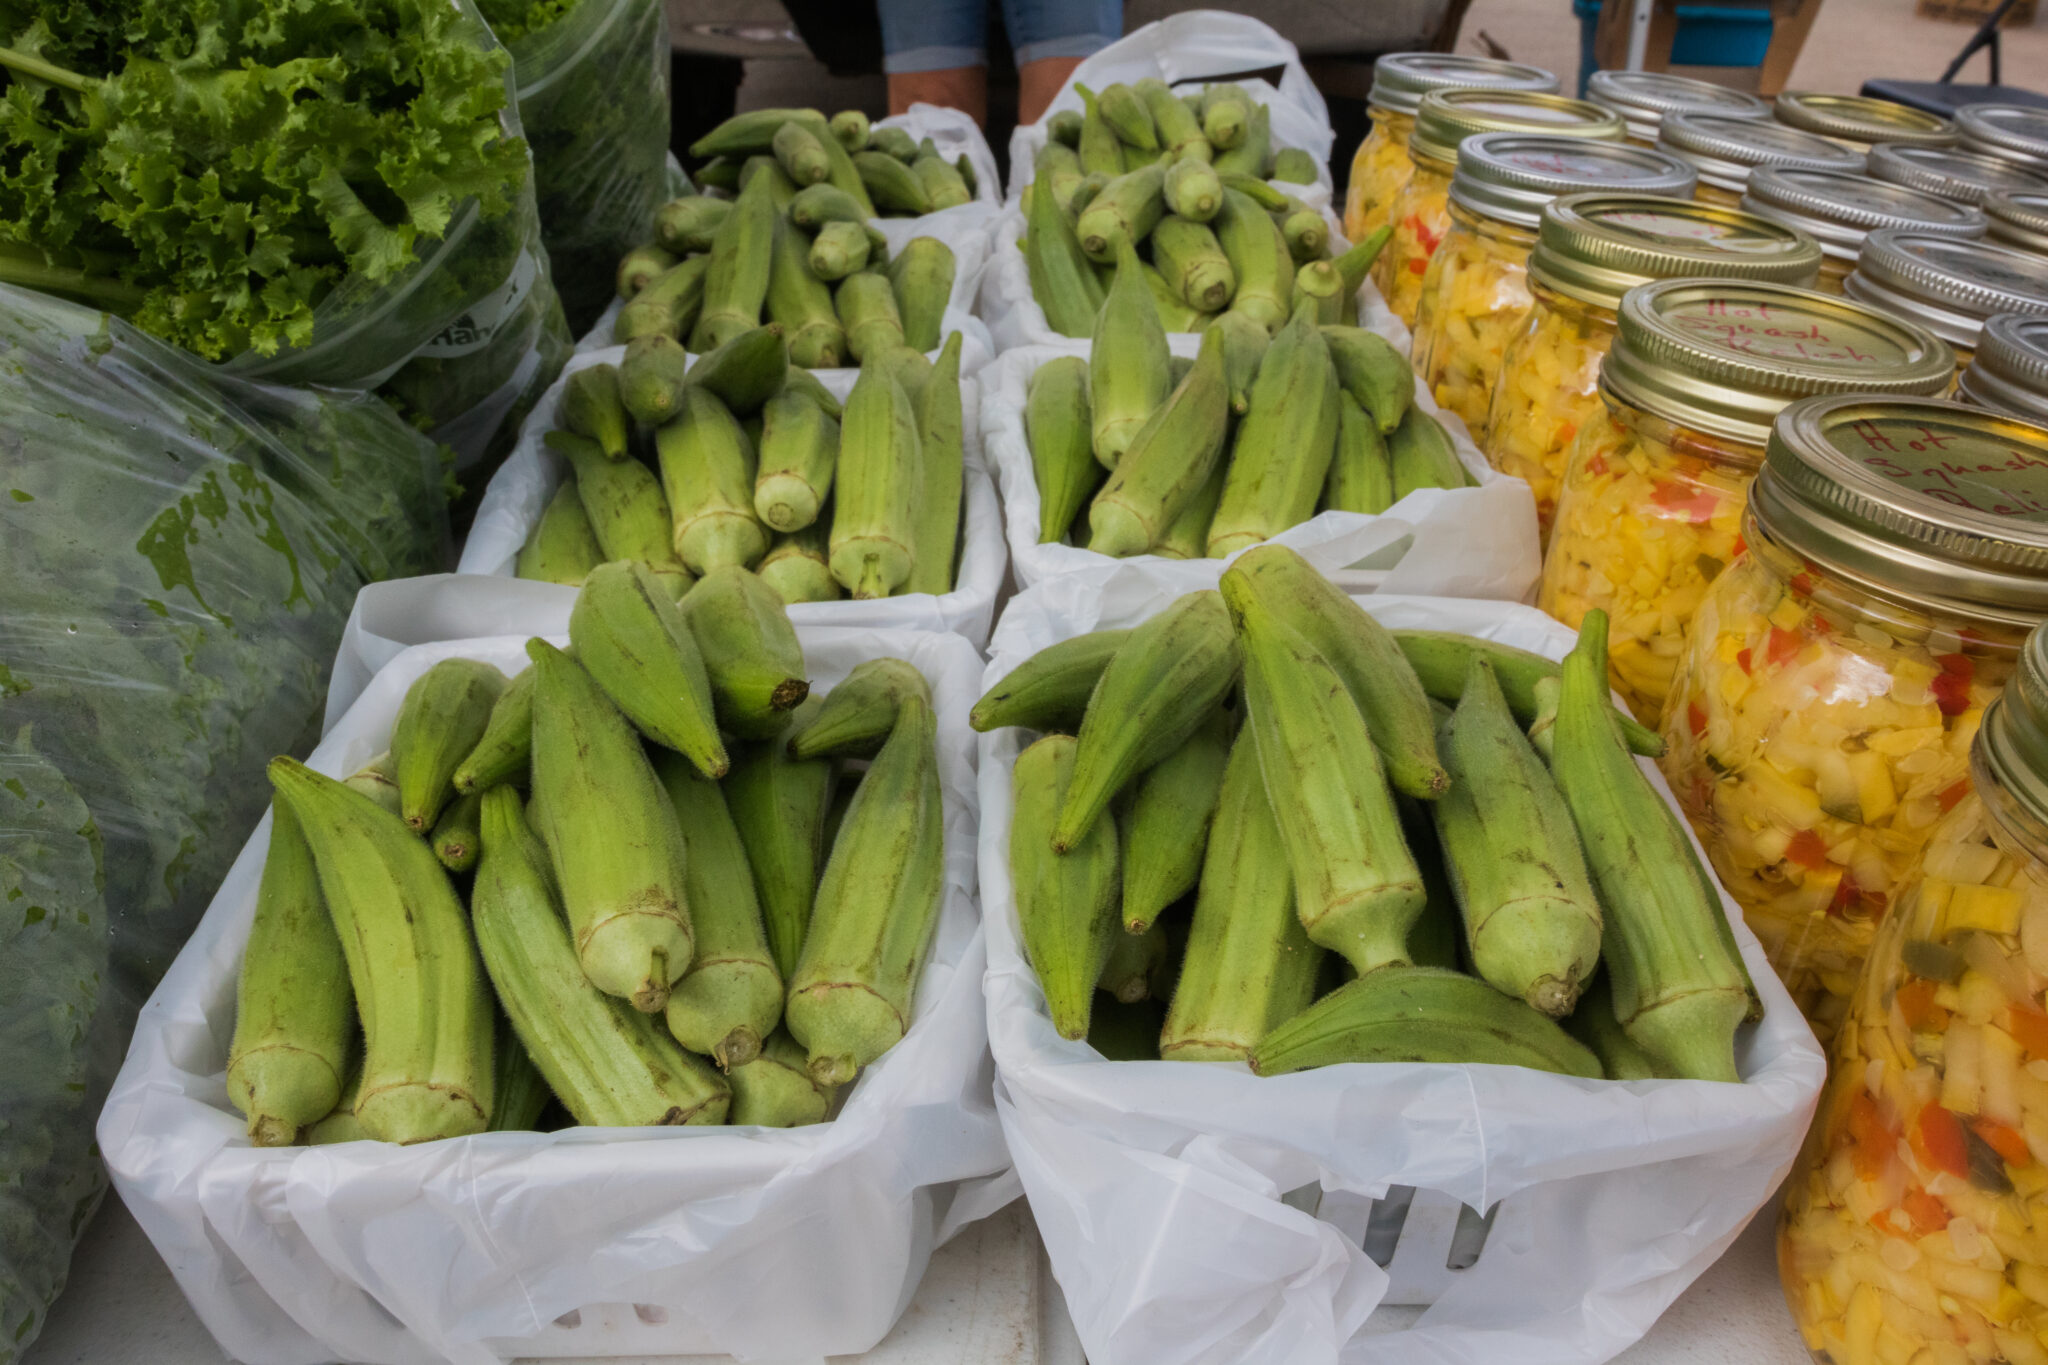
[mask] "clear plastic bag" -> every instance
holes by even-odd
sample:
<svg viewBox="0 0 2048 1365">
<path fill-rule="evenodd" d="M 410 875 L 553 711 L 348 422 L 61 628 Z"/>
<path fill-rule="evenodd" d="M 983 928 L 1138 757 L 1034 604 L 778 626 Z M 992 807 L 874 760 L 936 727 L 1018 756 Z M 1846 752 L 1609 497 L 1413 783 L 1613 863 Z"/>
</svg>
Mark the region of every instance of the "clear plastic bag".
<svg viewBox="0 0 2048 1365">
<path fill-rule="evenodd" d="M 369 395 L 271 388 L 228 378 L 187 354 L 94 311 L 25 291 L 0 288 L 0 907 L 0 1155 L 0 1363 L 26 1347 L 64 1279 L 72 1244 L 105 1188 L 92 1128 L 139 1005 L 180 947 L 264 806 L 262 764 L 279 751 L 304 751 L 317 736 L 329 662 L 358 589 L 373 578 L 426 572 L 448 553 L 441 467 L 433 446 Z"/>
<path fill-rule="evenodd" d="M 670 49 L 665 7 L 660 0 L 580 0 L 560 20 L 536 31 L 509 38 L 520 118 L 533 156 L 535 192 L 542 232 L 572 334 L 586 331 L 611 298 L 618 258 L 648 237 L 655 212 L 669 197 Z"/>
</svg>

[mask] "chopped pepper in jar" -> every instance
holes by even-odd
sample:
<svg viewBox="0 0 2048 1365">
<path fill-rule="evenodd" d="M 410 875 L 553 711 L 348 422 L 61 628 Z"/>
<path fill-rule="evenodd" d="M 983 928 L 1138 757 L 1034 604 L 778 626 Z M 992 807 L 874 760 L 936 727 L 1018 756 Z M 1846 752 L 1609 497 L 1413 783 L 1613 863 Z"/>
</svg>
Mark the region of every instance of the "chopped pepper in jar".
<svg viewBox="0 0 2048 1365">
<path fill-rule="evenodd" d="M 1671 279 L 1639 287 L 1623 298 L 1617 339 L 1601 365 L 1601 413 L 1580 432 L 1567 470 L 1539 591 L 1538 606 L 1574 629 L 1591 607 L 1605 608 L 1611 620 L 1610 656 L 1616 686 L 1644 724 L 1658 724 L 1694 609 L 1737 553 L 1744 506 L 1773 419 L 1786 404 L 1816 394 L 1847 391 L 1928 394 L 1944 392 L 1953 375 L 1952 353 L 1929 332 L 1854 303 L 1786 285 Z"/>
<path fill-rule="evenodd" d="M 1718 872 L 1795 999 L 1824 1040 L 1841 1023 L 1875 934 L 1939 821 L 1969 793 L 1969 750 L 1986 709 L 2010 680 L 2025 632 L 2048 611 L 2048 431 L 1944 401 L 1856 397 L 1812 400 L 1787 410 L 1775 430 L 1744 521 L 1744 552 L 1711 588 L 1697 612 L 1664 716 L 1664 770 Z"/>
</svg>

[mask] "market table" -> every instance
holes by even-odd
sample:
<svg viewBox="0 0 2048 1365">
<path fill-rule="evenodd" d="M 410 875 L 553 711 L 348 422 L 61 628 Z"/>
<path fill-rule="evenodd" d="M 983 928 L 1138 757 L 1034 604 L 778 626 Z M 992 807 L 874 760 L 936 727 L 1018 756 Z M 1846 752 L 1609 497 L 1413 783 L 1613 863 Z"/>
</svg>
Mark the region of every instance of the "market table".
<svg viewBox="0 0 2048 1365">
<path fill-rule="evenodd" d="M 880 1347 L 859 1359 L 863 1365 L 1083 1365 L 1082 1353 L 1021 1200 L 939 1249 L 906 1315 Z M 127 1209 L 111 1197 L 83 1239 L 72 1267 L 71 1286 L 53 1309 L 46 1330 L 25 1357 L 24 1365 L 221 1365 L 229 1361 L 203 1329 Z M 1646 1339 L 1617 1358 L 1616 1365 L 1807 1365 L 1778 1288 L 1772 1248 L 1775 1200 L 1720 1261 L 1675 1303 Z M 714 1357 L 613 1360 L 610 1365 L 713 1365 Z"/>
</svg>

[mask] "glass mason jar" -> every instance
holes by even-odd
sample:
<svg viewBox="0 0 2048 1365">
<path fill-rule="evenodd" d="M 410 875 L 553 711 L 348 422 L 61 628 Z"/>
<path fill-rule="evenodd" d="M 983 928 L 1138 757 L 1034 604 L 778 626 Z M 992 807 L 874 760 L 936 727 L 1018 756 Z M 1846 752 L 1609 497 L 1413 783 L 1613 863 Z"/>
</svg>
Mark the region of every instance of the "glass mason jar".
<svg viewBox="0 0 2048 1365">
<path fill-rule="evenodd" d="M 1470 135 L 1487 132 L 1506 131 L 1621 142 L 1626 132 L 1621 116 L 1588 102 L 1543 93 L 1484 90 L 1430 91 L 1419 103 L 1415 130 L 1408 142 L 1413 174 L 1391 208 L 1392 235 L 1374 263 L 1372 278 L 1392 311 L 1406 326 L 1414 327 L 1428 263 L 1450 226 L 1448 198 L 1459 145 Z"/>
<path fill-rule="evenodd" d="M 1894 228 L 1870 233 L 1844 286 L 1845 295 L 1921 324 L 1948 342 L 1956 350 L 1959 365 L 1967 366 L 1974 353 L 1984 321 L 2003 312 L 2048 312 L 2048 258 L 1982 241 L 1961 241 Z"/>
<path fill-rule="evenodd" d="M 1770 107 L 1755 96 L 1703 81 L 1662 72 L 1615 70 L 1603 70 L 1592 73 L 1586 85 L 1586 98 L 1620 113 L 1627 123 L 1629 141 L 1641 146 L 1655 146 L 1664 116 L 1673 112 L 1700 112 L 1732 117 L 1765 120 L 1772 118 Z"/>
<path fill-rule="evenodd" d="M 1450 190 L 1450 227 L 1425 272 L 1413 336 L 1411 360 L 1440 405 L 1463 419 L 1476 442 L 1483 444 L 1493 389 L 1508 341 L 1519 331 L 1533 302 L 1525 275 L 1544 205 L 1560 195 L 1604 186 L 1680 200 L 1690 195 L 1694 178 L 1690 165 L 1667 154 L 1640 147 L 1516 133 L 1492 133 L 1465 139 Z"/>
<path fill-rule="evenodd" d="M 2006 192 L 1986 194 L 1982 207 L 1989 221 L 1988 240 L 1997 244 L 2042 255 L 2048 255 L 2048 192 Z"/>
<path fill-rule="evenodd" d="M 1865 155 L 1819 136 L 1789 128 L 1777 122 L 1680 111 L 1667 117 L 1660 130 L 1658 147 L 1691 161 L 1700 174 L 1696 196 L 1703 202 L 1736 208 L 1747 187 L 1752 169 L 1767 164 L 1862 174 Z"/>
<path fill-rule="evenodd" d="M 1664 715 L 1665 772 L 1717 869 L 1792 995 L 1824 1040 L 1841 1023 L 1877 926 L 1937 820 L 1966 793 L 1968 746 L 1985 706 L 2008 681 L 2022 638 L 2048 609 L 2048 431 L 1959 403 L 1859 396 L 1814 399 L 1787 409 L 1776 423 L 1743 529 L 1746 550 L 1712 586 L 1698 609 Z"/>
<path fill-rule="evenodd" d="M 1874 179 L 1915 189 L 1963 204 L 1980 206 L 1987 193 L 1999 191 L 2048 192 L 2048 181 L 2029 169 L 1995 157 L 1950 147 L 1933 147 L 1914 144 L 1882 143 L 1871 148 L 1866 161 L 1868 174 Z"/>
<path fill-rule="evenodd" d="M 1958 109 L 1956 117 L 1961 146 L 1968 150 L 1998 157 L 2048 175 L 2048 110 L 2020 105 L 1974 104 Z"/>
<path fill-rule="evenodd" d="M 1559 199 L 1545 207 L 1528 273 L 1533 307 L 1505 347 L 1481 446 L 1496 469 L 1529 482 L 1536 501 L 1540 533 L 1547 540 L 1568 457 L 1578 433 L 1602 410 L 1597 388 L 1600 365 L 1615 335 L 1617 310 L 1626 291 L 1661 278 L 1708 277 L 1809 285 L 1821 258 L 1819 246 L 1802 232 L 1735 210 L 1638 194 L 1587 193 Z"/>
<path fill-rule="evenodd" d="M 1776 96 L 1772 110 L 1777 122 L 1863 151 L 1879 143 L 1911 143 L 1930 146 L 1955 146 L 1961 137 L 1954 121 L 1892 101 L 1862 96 L 1841 95 L 1809 91 L 1785 91 Z"/>
<path fill-rule="evenodd" d="M 1839 296 L 1869 231 L 1899 227 L 1965 241 L 1983 238 L 1988 226 L 1984 211 L 1925 192 L 1855 174 L 1775 165 L 1755 168 L 1740 204 L 1750 212 L 1799 228 L 1819 241 L 1825 254 L 1817 287 Z"/>
<path fill-rule="evenodd" d="M 1343 230 L 1354 243 L 1389 222 L 1393 202 L 1407 182 L 1413 167 L 1407 149 L 1421 95 L 1436 89 L 1508 89 L 1552 93 L 1559 89 L 1559 77 L 1539 68 L 1517 63 L 1453 54 L 1414 52 L 1388 54 L 1377 58 L 1367 104 L 1372 127 L 1354 155 L 1346 197 Z"/>
<path fill-rule="evenodd" d="M 1788 1186 L 1777 1242 L 1782 1288 L 1805 1343 L 1818 1359 L 1968 1365 L 2040 1365 L 2048 1356 L 2048 1222 L 2041 1196 L 2048 1187 L 2048 1019 L 2041 992 L 2048 967 L 2048 705 L 2048 643 L 2038 631 L 2025 646 L 2016 682 L 1990 707 L 1969 753 L 1972 791 L 1937 820 L 1920 864 L 1882 926 L 1834 1052 L 1830 1083 Z"/>
<path fill-rule="evenodd" d="M 2003 314 L 1986 322 L 1972 364 L 1959 375 L 1956 387 L 1957 400 L 2001 412 L 2034 422 L 2048 424 L 2048 315 Z"/>
<path fill-rule="evenodd" d="M 1539 590 L 1538 607 L 1574 629 L 1592 607 L 1604 608 L 1610 619 L 1610 664 L 1613 682 L 1640 721 L 1657 726 L 1695 607 L 1739 551 L 1744 507 L 1773 419 L 1789 402 L 1824 393 L 1937 394 L 1946 391 L 1954 372 L 1951 352 L 1927 330 L 1849 301 L 1789 286 L 1718 281 L 1667 280 L 1633 289 L 1622 301 L 1616 338 L 1600 369 L 1601 409 L 1579 434 L 1567 468 Z"/>
</svg>

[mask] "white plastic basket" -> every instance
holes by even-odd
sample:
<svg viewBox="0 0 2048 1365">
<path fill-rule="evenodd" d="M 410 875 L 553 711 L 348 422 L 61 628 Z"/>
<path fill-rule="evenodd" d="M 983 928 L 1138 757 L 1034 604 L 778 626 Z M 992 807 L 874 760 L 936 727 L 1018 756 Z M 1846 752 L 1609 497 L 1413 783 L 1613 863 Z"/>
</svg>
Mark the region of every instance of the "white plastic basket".
<svg viewBox="0 0 2048 1365">
<path fill-rule="evenodd" d="M 1291 1365 L 1582 1365 L 1622 1351 L 1721 1253 L 1778 1184 L 1795 1156 L 1825 1073 L 1818 1047 L 1725 894 L 1722 901 L 1765 1004 L 1765 1017 L 1737 1040 L 1743 1083 L 1589 1081 L 1497 1066 L 1395 1065 L 1334 1067 L 1261 1080 L 1240 1063 L 1107 1062 L 1087 1044 L 1058 1037 L 1021 946 L 1008 870 L 1011 766 L 1029 735 L 1011 729 L 982 736 L 982 886 L 991 961 L 986 988 L 1004 1134 L 1092 1365 L 1200 1365 L 1228 1361 L 1284 1361 Z M 990 646 L 989 684 L 1047 645 L 1093 629 L 1135 625 L 1169 604 L 1188 585 L 1143 563 L 1052 579 L 1013 600 Z M 1377 596 L 1359 600 L 1388 626 L 1464 631 L 1560 658 L 1574 635 L 1537 611 L 1507 602 Z M 1410 1322 L 1369 1321 L 1381 1305 L 1430 1305 Z"/>
<path fill-rule="evenodd" d="M 305 1365 L 332 1360 L 489 1365 L 522 1357 L 726 1354 L 787 1363 L 868 1350 L 907 1306 L 933 1247 L 1015 1195 L 991 1103 L 980 985 L 986 953 L 975 904 L 974 748 L 965 717 L 979 686 L 979 656 L 958 635 L 806 627 L 799 630 L 814 687 L 825 691 L 860 660 L 893 655 L 915 664 L 933 685 L 945 812 L 946 899 L 909 1034 L 850 1087 L 833 1122 L 790 1130 L 743 1128 L 569 1129 L 554 1133 L 493 1133 L 403 1148 L 368 1141 L 307 1148 L 252 1149 L 225 1094 L 224 1069 L 240 961 L 268 843 L 268 820 L 258 826 L 197 930 L 147 1004 L 97 1130 L 115 1186 L 224 1350 L 254 1365 Z M 382 748 L 409 684 L 442 657 L 480 657 L 510 672 L 526 664 L 523 635 L 414 647 L 384 666 L 308 760 L 319 771 L 344 776 Z"/>
</svg>

